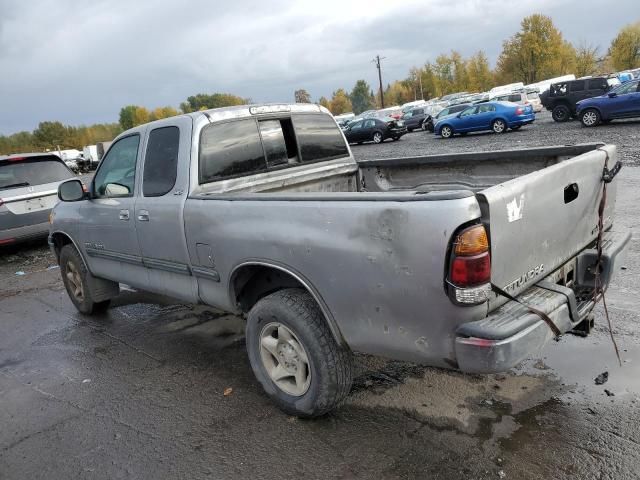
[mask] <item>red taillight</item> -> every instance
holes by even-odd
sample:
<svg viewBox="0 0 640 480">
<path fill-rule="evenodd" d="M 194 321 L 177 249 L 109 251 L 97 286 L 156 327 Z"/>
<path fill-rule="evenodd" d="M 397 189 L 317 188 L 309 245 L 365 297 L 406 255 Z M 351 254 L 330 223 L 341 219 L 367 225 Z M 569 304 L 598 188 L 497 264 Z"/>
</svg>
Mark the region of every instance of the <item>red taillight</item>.
<svg viewBox="0 0 640 480">
<path fill-rule="evenodd" d="M 12 162 L 22 161 L 26 159 L 28 157 L 10 157 L 12 158 L 8 158 L 7 161 Z"/>
<path fill-rule="evenodd" d="M 461 256 L 453 258 L 450 275 L 450 279 L 451 283 L 458 287 L 469 287 L 484 284 L 490 281 L 491 273 L 491 265 L 489 253 L 486 252 L 479 255 L 468 257 Z"/>
<path fill-rule="evenodd" d="M 516 112 L 515 110 L 516 115 L 521 115 L 525 112 L 524 111 L 521 107 L 516 108 Z"/>
<path fill-rule="evenodd" d="M 8 239 L 4 239 L 0 240 L 0 245 L 4 245 L 12 243 L 16 240 L 12 238 L 6 238 Z"/>
</svg>

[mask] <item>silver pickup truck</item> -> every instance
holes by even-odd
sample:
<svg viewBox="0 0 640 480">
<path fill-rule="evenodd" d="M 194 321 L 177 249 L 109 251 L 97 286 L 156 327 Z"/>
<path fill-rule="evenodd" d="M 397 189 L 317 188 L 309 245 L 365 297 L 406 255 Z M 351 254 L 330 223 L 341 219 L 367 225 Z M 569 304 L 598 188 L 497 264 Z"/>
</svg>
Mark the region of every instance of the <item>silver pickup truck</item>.
<svg viewBox="0 0 640 480">
<path fill-rule="evenodd" d="M 301 416 L 318 416 L 332 409 L 348 394 L 352 380 L 352 351 L 485 374 L 507 370 L 538 351 L 559 332 L 589 328 L 596 280 L 606 288 L 631 235 L 612 231 L 616 181 L 607 183 L 606 209 L 599 215 L 606 159 L 611 170 L 616 164 L 616 147 L 598 144 L 414 157 L 356 162 L 338 126 L 326 109 L 312 104 L 241 106 L 197 112 L 141 125 L 118 136 L 102 160 L 87 193 L 76 179 L 59 187 L 60 202 L 53 211 L 49 243 L 59 262 L 63 280 L 73 304 L 85 315 L 103 311 L 119 292 L 119 283 L 246 316 L 246 344 L 252 369 L 268 395 L 286 412 Z M 595 242 L 602 230 L 599 276 L 594 275 L 598 256 Z"/>
</svg>

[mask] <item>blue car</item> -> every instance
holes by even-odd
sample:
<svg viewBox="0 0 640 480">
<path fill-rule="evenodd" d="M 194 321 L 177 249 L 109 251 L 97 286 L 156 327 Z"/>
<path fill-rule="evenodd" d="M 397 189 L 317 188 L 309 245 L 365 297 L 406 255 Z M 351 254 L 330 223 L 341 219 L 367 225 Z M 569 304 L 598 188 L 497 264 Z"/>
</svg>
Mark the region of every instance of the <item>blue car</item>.
<svg viewBox="0 0 640 480">
<path fill-rule="evenodd" d="M 601 123 L 607 123 L 614 119 L 618 119 L 640 117 L 640 80 L 633 80 L 624 83 L 614 88 L 604 95 L 583 100 L 577 103 L 577 115 L 584 127 L 594 127 Z"/>
<path fill-rule="evenodd" d="M 456 134 L 464 135 L 469 132 L 486 131 L 492 131 L 496 133 L 505 133 L 508 129 L 517 130 L 522 126 L 531 123 L 536 119 L 531 105 L 521 105 L 510 102 L 498 101 L 493 101 L 470 106 L 458 114 L 450 115 L 438 120 L 435 126 L 435 134 L 447 139 Z"/>
</svg>

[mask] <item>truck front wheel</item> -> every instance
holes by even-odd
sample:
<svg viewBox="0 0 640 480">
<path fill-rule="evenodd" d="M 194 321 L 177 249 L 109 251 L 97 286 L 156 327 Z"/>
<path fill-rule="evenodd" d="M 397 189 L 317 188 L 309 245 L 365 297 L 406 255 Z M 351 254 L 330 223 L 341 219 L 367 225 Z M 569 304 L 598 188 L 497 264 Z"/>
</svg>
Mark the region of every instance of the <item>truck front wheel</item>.
<svg viewBox="0 0 640 480">
<path fill-rule="evenodd" d="M 348 394 L 352 383 L 352 356 L 349 350 L 338 345 L 331 332 L 318 305 L 308 292 L 300 289 L 291 288 L 278 291 L 263 298 L 248 313 L 246 332 L 246 342 L 251 367 L 256 377 L 269 397 L 287 414 L 303 417 L 317 417 L 330 411 L 340 404 Z"/>
<path fill-rule="evenodd" d="M 75 247 L 71 244 L 67 244 L 60 250 L 59 263 L 63 283 L 72 302 L 79 312 L 88 315 L 102 312 L 106 310 L 110 303 L 110 299 L 99 301 L 95 301 L 89 283 L 91 273 L 88 272 L 83 261 Z"/>
</svg>

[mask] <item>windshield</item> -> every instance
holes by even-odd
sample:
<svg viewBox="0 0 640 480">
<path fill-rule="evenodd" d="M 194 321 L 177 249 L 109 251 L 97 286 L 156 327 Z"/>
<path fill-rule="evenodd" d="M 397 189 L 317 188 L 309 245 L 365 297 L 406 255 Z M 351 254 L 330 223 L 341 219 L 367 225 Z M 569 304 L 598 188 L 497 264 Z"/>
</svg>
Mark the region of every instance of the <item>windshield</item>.
<svg viewBox="0 0 640 480">
<path fill-rule="evenodd" d="M 62 181 L 73 177 L 73 175 L 63 163 L 57 160 L 28 159 L 17 161 L 6 161 L 0 162 L 0 189 L 14 188 L 39 185 Z"/>
</svg>

